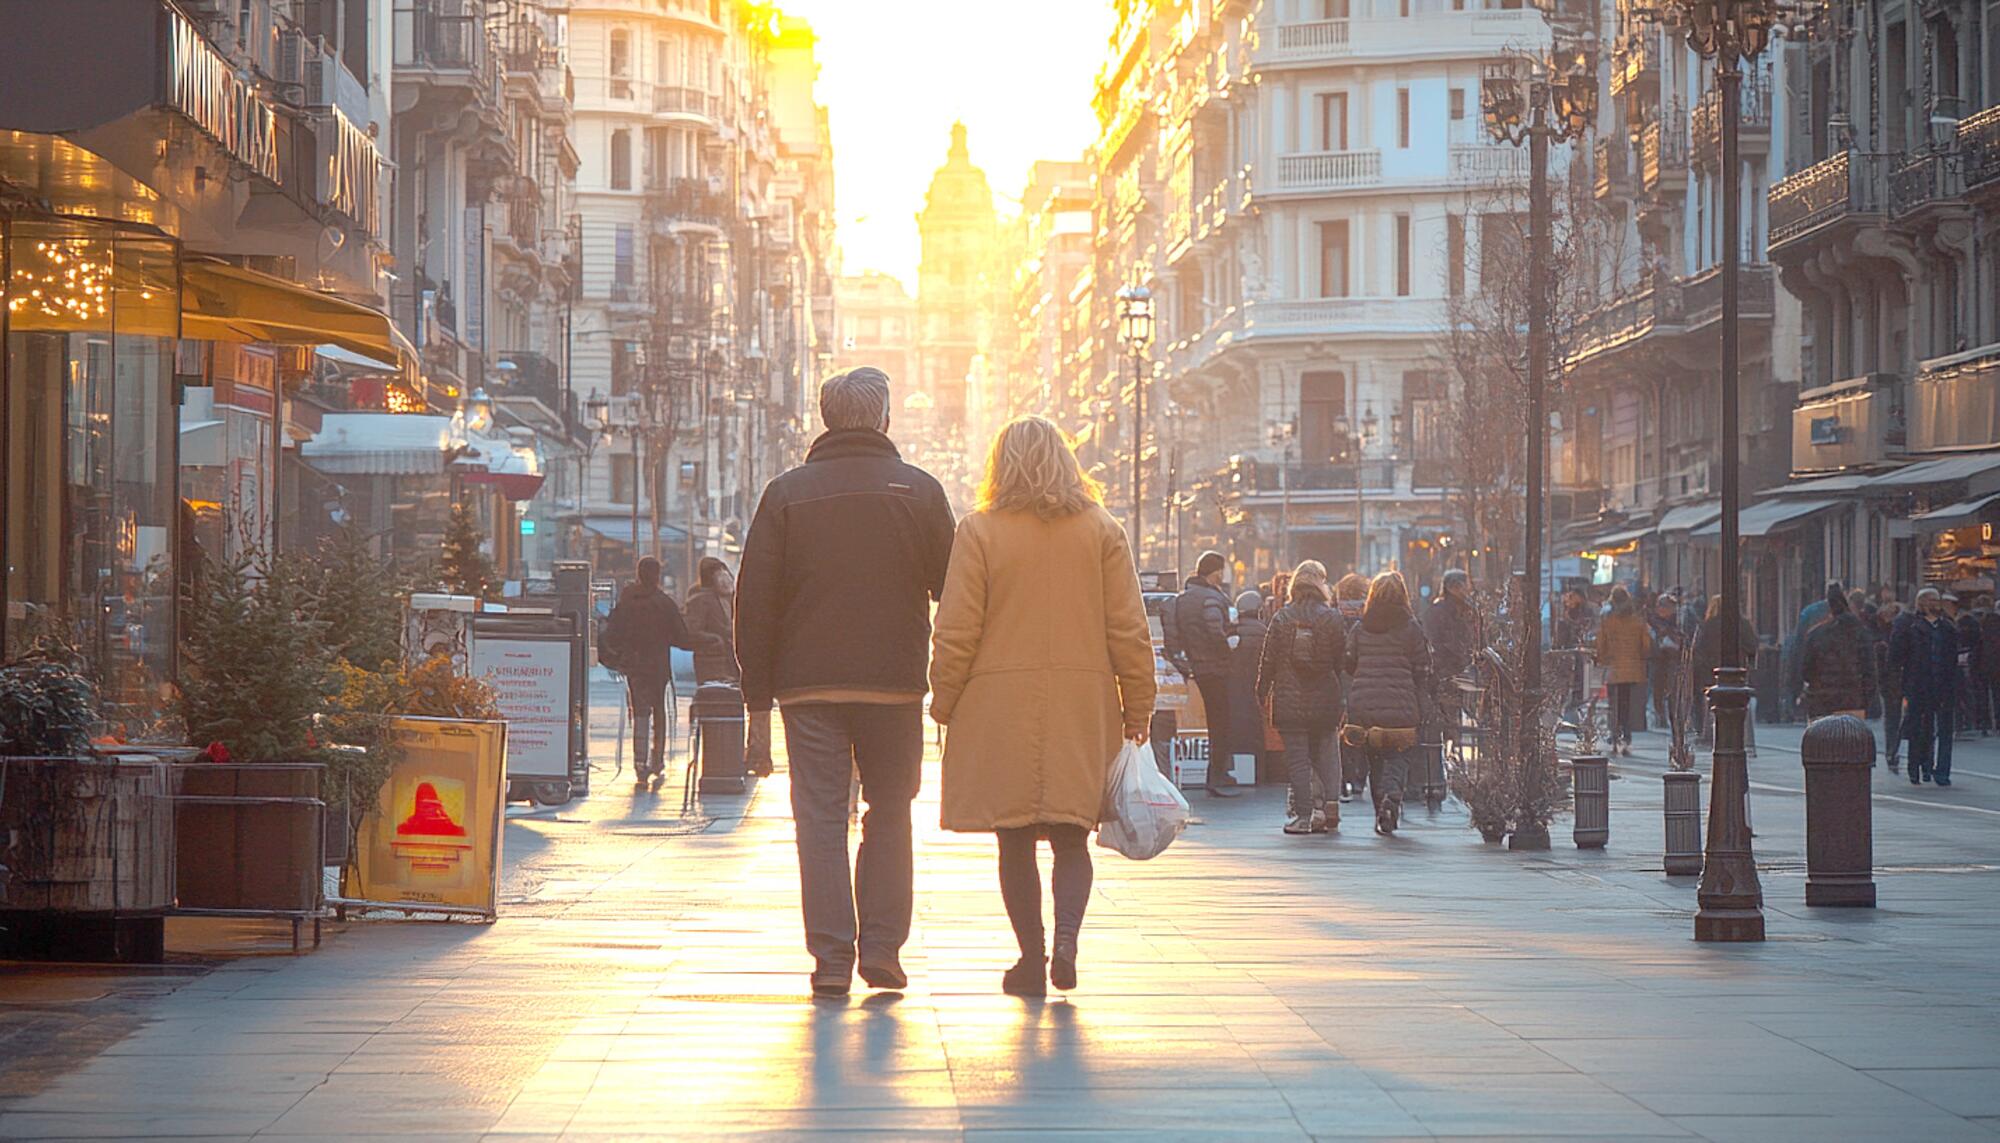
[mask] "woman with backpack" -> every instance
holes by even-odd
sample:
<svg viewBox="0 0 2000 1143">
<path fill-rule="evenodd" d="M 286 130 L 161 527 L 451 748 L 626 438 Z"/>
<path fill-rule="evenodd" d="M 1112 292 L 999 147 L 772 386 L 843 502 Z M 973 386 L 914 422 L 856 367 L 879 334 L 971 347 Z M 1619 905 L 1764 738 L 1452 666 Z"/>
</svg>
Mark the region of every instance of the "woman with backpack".
<svg viewBox="0 0 2000 1143">
<path fill-rule="evenodd" d="M 1353 629 L 1345 649 L 1344 662 L 1351 677 L 1341 743 L 1344 752 L 1365 757 L 1376 813 L 1375 831 L 1387 837 L 1398 828 L 1406 774 L 1419 739 L 1418 729 L 1423 723 L 1425 696 L 1430 695 L 1430 655 L 1428 643 L 1411 610 L 1407 585 L 1398 572 L 1381 572 L 1371 583 L 1360 622 Z"/>
<path fill-rule="evenodd" d="M 1290 785 L 1288 813 L 1283 832 L 1293 835 L 1327 832 L 1338 827 L 1340 766 L 1336 737 L 1340 723 L 1342 696 L 1338 667 L 1345 653 L 1345 630 L 1339 614 L 1331 605 L 1326 570 L 1317 560 L 1301 563 L 1289 581 L 1290 600 L 1274 617 L 1266 634 L 1255 682 L 1257 696 L 1269 704 L 1272 724 L 1281 736 Z"/>
</svg>

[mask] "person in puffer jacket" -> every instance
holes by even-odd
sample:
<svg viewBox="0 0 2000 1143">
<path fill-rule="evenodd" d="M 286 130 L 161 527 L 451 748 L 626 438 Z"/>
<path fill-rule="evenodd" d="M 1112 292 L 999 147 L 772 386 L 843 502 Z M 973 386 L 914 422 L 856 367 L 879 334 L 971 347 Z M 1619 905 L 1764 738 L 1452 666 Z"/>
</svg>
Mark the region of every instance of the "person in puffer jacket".
<svg viewBox="0 0 2000 1143">
<path fill-rule="evenodd" d="M 1365 755 L 1376 808 L 1376 832 L 1388 836 L 1397 828 L 1408 768 L 1417 745 L 1431 683 L 1429 645 L 1411 610 L 1407 585 L 1398 572 L 1390 571 L 1379 574 L 1371 584 L 1361 620 L 1353 630 L 1345 651 L 1345 664 L 1351 677 L 1341 747 Z"/>
<path fill-rule="evenodd" d="M 1276 614 L 1265 636 L 1256 678 L 1256 694 L 1270 704 L 1272 723 L 1282 739 L 1290 786 L 1288 816 L 1283 829 L 1288 835 L 1326 832 L 1339 824 L 1339 802 L 1334 800 L 1341 771 L 1336 739 L 1341 720 L 1342 694 L 1338 668 L 1345 654 L 1345 625 L 1330 603 L 1325 567 L 1316 560 L 1302 563 L 1291 578 L 1289 603 Z"/>
<path fill-rule="evenodd" d="M 1871 637 L 1837 584 L 1830 584 L 1825 596 L 1829 607 L 1829 617 L 1805 635 L 1801 652 L 1806 712 L 1809 720 L 1846 712 L 1863 719 L 1870 697 L 1876 690 L 1875 656 Z"/>
<path fill-rule="evenodd" d="M 1349 572 L 1334 585 L 1334 607 L 1340 615 L 1347 641 L 1351 646 L 1354 633 L 1361 619 L 1369 589 L 1369 581 L 1357 573 Z M 1360 750 L 1342 750 L 1342 781 L 1339 802 L 1349 802 L 1359 796 L 1367 785 L 1368 776 L 1366 759 Z M 1351 673 L 1344 663 L 1341 667 L 1343 694 L 1351 685 Z"/>
</svg>

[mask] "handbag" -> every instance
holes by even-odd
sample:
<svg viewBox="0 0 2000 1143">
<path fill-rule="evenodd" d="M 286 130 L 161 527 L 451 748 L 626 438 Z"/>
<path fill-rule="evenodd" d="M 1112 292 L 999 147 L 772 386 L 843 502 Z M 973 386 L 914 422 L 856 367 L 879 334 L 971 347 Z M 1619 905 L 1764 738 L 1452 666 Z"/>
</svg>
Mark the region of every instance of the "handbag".
<svg viewBox="0 0 2000 1143">
<path fill-rule="evenodd" d="M 1370 727 L 1349 723 L 1342 728 L 1340 738 L 1343 746 L 1377 752 L 1394 752 L 1408 749 L 1418 744 L 1418 731 L 1414 728 Z"/>
</svg>

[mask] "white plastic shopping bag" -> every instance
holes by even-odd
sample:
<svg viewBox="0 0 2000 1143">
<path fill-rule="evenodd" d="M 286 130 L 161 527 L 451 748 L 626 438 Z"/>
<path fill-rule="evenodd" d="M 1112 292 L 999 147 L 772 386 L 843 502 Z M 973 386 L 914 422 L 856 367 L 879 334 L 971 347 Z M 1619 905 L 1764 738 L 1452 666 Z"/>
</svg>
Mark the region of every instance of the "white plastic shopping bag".
<svg viewBox="0 0 2000 1143">
<path fill-rule="evenodd" d="M 1110 769 L 1100 819 L 1097 843 L 1134 860 L 1147 860 L 1163 852 L 1186 827 L 1189 807 L 1181 793 L 1139 746 L 1129 741 L 1124 743 Z"/>
</svg>

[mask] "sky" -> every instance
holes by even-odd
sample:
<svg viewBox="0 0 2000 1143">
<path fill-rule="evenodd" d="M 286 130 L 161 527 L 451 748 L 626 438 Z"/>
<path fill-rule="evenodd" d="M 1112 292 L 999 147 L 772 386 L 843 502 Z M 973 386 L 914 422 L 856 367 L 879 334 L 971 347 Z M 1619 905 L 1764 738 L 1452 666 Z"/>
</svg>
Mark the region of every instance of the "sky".
<svg viewBox="0 0 2000 1143">
<path fill-rule="evenodd" d="M 914 290 L 919 248 L 915 220 L 933 172 L 944 160 L 953 120 L 966 121 L 972 161 L 986 170 L 1003 217 L 1015 212 L 1031 163 L 1042 158 L 1078 158 L 1097 133 L 1090 101 L 1094 77 L 1105 56 L 1113 18 L 1109 0 L 1012 0 L 1004 5 L 963 0 L 782 0 L 783 11 L 811 20 L 818 36 L 819 100 L 828 107 L 834 147 L 838 236 L 846 275 L 873 269 L 893 273 Z"/>
</svg>

